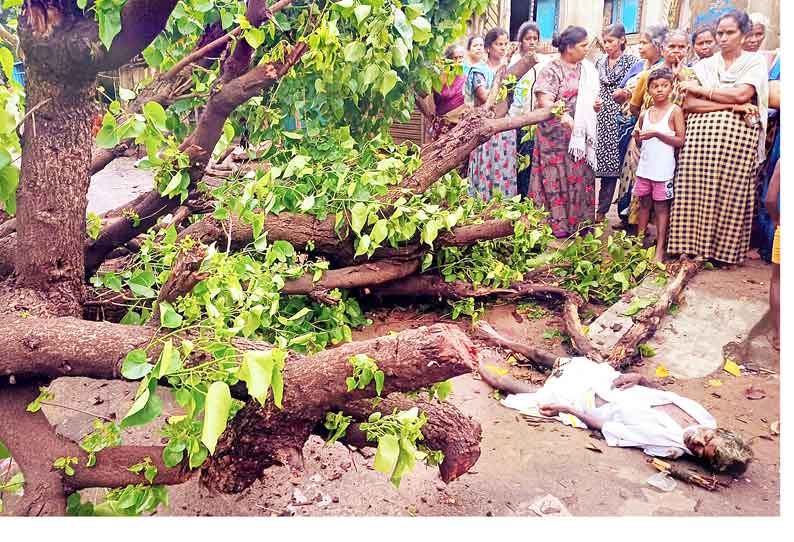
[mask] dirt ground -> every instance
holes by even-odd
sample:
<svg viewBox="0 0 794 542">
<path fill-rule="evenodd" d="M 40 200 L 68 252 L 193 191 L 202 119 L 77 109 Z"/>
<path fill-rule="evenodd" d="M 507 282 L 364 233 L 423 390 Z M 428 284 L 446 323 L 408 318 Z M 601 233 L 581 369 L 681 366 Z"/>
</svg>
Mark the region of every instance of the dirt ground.
<svg viewBox="0 0 794 542">
<path fill-rule="evenodd" d="M 305 447 L 306 471 L 300 478 L 291 478 L 286 468 L 271 467 L 259 481 L 240 495 L 211 494 L 195 480 L 170 489 L 170 507 L 157 515 L 186 516 L 259 516 L 282 515 L 315 516 L 540 516 L 533 502 L 549 494 L 559 500 L 545 513 L 569 513 L 575 516 L 772 516 L 780 514 L 780 441 L 770 426 L 780 418 L 779 357 L 763 336 L 754 342 L 749 359 L 737 361 L 746 367 L 739 378 L 722 371 L 724 344 L 742 338 L 766 309 L 770 266 L 750 260 L 743 266 L 702 271 L 687 287 L 677 313 L 666 317 L 650 343 L 659 354 L 642 362 L 634 369 L 652 377 L 660 365 L 669 369 L 672 376 L 664 388 L 694 399 L 706 407 L 723 427 L 751 437 L 756 459 L 741 479 L 720 478 L 727 485 L 714 493 L 679 481 L 671 492 L 662 492 L 646 482 L 655 472 L 640 450 L 609 448 L 597 433 L 552 423 L 532 423 L 501 405 L 488 385 L 469 374 L 454 379 L 450 401 L 483 424 L 482 455 L 473 470 L 445 486 L 436 470 L 419 465 L 396 490 L 383 475 L 372 470 L 373 450 L 353 452 L 339 444 L 326 447 L 320 438 L 312 437 Z M 62 378 L 52 385 L 59 403 L 89 408 L 98 414 L 124 416 L 136 388 L 135 384 Z M 540 345 L 561 355 L 567 353 L 559 338 L 543 339 L 544 331 L 560 327 L 559 313 L 552 307 L 519 315 L 514 305 L 490 306 L 484 317 L 506 336 Z M 374 310 L 370 315 L 374 324 L 354 334 L 358 340 L 448 319 L 446 314 L 425 313 L 413 306 Z M 91 417 L 61 409 L 45 408 L 45 412 L 61 433 L 77 439 L 90 429 Z M 119 192 L 138 192 L 148 188 L 145 172 L 129 172 L 130 159 Z M 153 444 L 160 440 L 155 431 L 135 429 L 125 434 L 125 443 Z M 98 212 L 117 205 L 115 189 L 107 191 L 98 187 L 94 207 Z M 510 369 L 517 377 L 542 382 L 545 375 L 528 367 L 514 366 Z M 163 418 L 179 412 L 165 390 Z M 700 469 L 693 461 L 679 460 L 676 465 L 683 469 Z M 752 400 L 746 397 L 747 388 L 761 389 Z M 84 496 L 98 496 L 102 490 L 86 490 Z M 117 183 L 96 177 L 94 184 Z M 590 307 L 596 315 L 605 308 Z"/>
<path fill-rule="evenodd" d="M 651 487 L 646 480 L 655 473 L 640 450 L 609 448 L 598 433 L 551 423 L 531 423 L 500 404 L 490 386 L 468 374 L 454 379 L 450 401 L 483 424 L 482 455 L 472 471 L 446 486 L 439 478 L 437 470 L 419 465 L 396 490 L 382 474 L 372 470 L 372 451 L 353 452 L 339 444 L 326 447 L 318 437 L 312 437 L 305 447 L 306 469 L 303 477 L 292 479 L 285 468 L 269 468 L 263 479 L 238 496 L 211 494 L 194 480 L 170 490 L 170 507 L 157 515 L 202 516 L 206 515 L 393 516 L 536 516 L 530 505 L 545 494 L 555 496 L 569 514 L 576 516 L 736 516 L 771 516 L 780 514 L 779 437 L 771 433 L 770 424 L 779 420 L 779 360 L 763 338 L 755 341 L 745 367 L 756 370 L 735 378 L 720 369 L 702 378 L 670 379 L 665 388 L 698 401 L 711 412 L 722 426 L 751 437 L 756 459 L 742 479 L 719 478 L 729 486 L 713 493 L 679 481 L 670 493 Z M 105 383 L 83 379 L 60 379 L 53 388 L 61 404 L 93 403 L 96 413 L 123 416 L 136 386 L 120 382 Z M 704 271 L 693 280 L 685 295 L 704 290 L 735 297 L 740 294 L 763 300 L 768 284 L 768 266 L 757 261 L 736 269 Z M 544 341 L 542 332 L 560 325 L 554 310 L 535 320 L 523 315 L 518 322 L 514 305 L 499 305 L 489 309 L 484 317 L 503 333 L 566 354 L 559 337 Z M 444 314 L 424 313 L 410 306 L 372 311 L 373 325 L 357 332 L 355 338 L 367 338 L 448 319 Z M 78 437 L 89 428 L 90 416 L 47 408 L 47 414 L 63 434 Z M 155 443 L 160 437 L 137 430 L 124 437 L 126 443 Z M 635 369 L 651 377 L 665 360 L 648 358 Z M 517 377 L 542 382 L 544 374 L 521 366 L 512 368 Z M 694 461 L 679 460 L 677 466 L 706 474 Z M 165 416 L 179 412 L 165 391 Z M 750 400 L 744 394 L 751 387 L 762 390 L 763 398 Z M 677 316 L 667 318 L 673 323 L 689 309 L 684 302 Z M 703 325 L 722 326 L 726 323 L 715 319 Z M 666 341 L 664 326 L 656 340 Z M 99 495 L 101 490 L 87 490 L 86 495 Z"/>
</svg>

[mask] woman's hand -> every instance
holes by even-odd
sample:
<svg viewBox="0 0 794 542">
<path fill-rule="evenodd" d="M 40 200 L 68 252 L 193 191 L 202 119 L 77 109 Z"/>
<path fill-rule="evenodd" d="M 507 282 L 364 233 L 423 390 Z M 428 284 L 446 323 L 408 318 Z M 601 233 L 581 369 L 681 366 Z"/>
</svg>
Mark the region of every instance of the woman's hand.
<svg viewBox="0 0 794 542">
<path fill-rule="evenodd" d="M 574 120 L 572 116 L 570 114 L 566 113 L 560 117 L 560 121 L 561 125 L 571 131 L 573 131 L 574 124 Z"/>
<path fill-rule="evenodd" d="M 702 95 L 704 89 L 694 81 L 688 80 L 689 81 L 684 81 L 680 83 L 679 88 L 680 90 L 685 91 L 691 94 L 696 95 Z"/>
<path fill-rule="evenodd" d="M 751 103 L 745 103 L 743 104 L 734 104 L 732 107 L 732 111 L 740 114 L 754 116 L 759 116 L 759 110 L 757 106 Z"/>
<path fill-rule="evenodd" d="M 632 93 L 627 89 L 623 88 L 619 88 L 613 91 L 612 96 L 613 100 L 618 103 L 621 104 L 625 102 L 630 98 Z"/>
<path fill-rule="evenodd" d="M 600 112 L 603 106 L 603 102 L 602 98 L 599 96 L 595 99 L 594 103 L 593 108 L 595 112 Z"/>
<path fill-rule="evenodd" d="M 643 380 L 642 374 L 634 373 L 628 373 L 626 374 L 622 374 L 613 381 L 612 387 L 623 390 L 632 387 L 636 385 L 641 385 Z"/>
<path fill-rule="evenodd" d="M 551 417 L 555 417 L 559 414 L 569 412 L 569 407 L 565 405 L 555 404 L 551 404 L 547 405 L 543 405 L 539 407 L 539 412 L 542 416 Z"/>
<path fill-rule="evenodd" d="M 639 138 L 642 142 L 643 141 L 656 137 L 658 137 L 658 132 L 655 130 L 647 130 L 645 131 L 640 131 L 639 134 Z"/>
</svg>

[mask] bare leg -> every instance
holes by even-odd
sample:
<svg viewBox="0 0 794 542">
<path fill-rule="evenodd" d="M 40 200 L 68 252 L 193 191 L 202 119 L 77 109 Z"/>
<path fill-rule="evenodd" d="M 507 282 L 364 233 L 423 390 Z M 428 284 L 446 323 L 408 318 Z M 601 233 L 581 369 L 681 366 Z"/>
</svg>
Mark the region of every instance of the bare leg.
<svg viewBox="0 0 794 542">
<path fill-rule="evenodd" d="M 638 224 L 637 235 L 640 237 L 645 237 L 650 215 L 650 211 L 652 204 L 651 194 L 639 198 L 640 207 L 638 213 Z"/>
<path fill-rule="evenodd" d="M 667 238 L 669 218 L 669 201 L 654 201 L 655 221 L 657 233 L 657 242 L 655 259 L 659 262 L 664 261 L 666 255 L 665 251 Z"/>
<path fill-rule="evenodd" d="M 473 329 L 478 336 L 484 339 L 491 344 L 509 349 L 526 357 L 529 359 L 550 369 L 553 368 L 557 357 L 552 354 L 506 338 L 501 335 L 486 321 L 480 320 L 475 324 Z"/>
<path fill-rule="evenodd" d="M 770 310 L 772 314 L 772 319 L 774 324 L 773 331 L 774 334 L 772 344 L 776 350 L 780 350 L 780 264 L 773 264 L 772 276 L 770 284 Z"/>
</svg>

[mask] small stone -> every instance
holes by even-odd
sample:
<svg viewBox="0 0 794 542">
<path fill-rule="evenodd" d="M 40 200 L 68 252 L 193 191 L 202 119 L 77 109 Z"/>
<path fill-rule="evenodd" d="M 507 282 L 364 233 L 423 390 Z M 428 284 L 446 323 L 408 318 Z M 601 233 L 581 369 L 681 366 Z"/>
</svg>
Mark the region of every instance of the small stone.
<svg viewBox="0 0 794 542">
<path fill-rule="evenodd" d="M 332 502 L 335 503 L 339 503 L 340 501 L 339 497 L 337 496 L 333 496 L 332 498 Z"/>
<path fill-rule="evenodd" d="M 623 325 L 619 323 L 616 323 L 612 325 L 611 328 L 613 332 L 617 332 L 621 330 L 623 326 Z"/>
<path fill-rule="evenodd" d="M 488 511 L 487 513 L 486 511 L 486 516 L 489 517 L 493 517 L 493 513 L 492 511 Z"/>
</svg>

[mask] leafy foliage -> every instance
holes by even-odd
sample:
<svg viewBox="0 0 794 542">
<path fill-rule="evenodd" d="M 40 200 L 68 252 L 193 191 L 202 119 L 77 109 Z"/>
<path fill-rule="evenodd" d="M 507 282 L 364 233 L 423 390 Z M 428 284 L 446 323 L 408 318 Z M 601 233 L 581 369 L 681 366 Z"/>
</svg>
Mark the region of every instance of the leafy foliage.
<svg viewBox="0 0 794 542">
<path fill-rule="evenodd" d="M 374 469 L 390 477 L 391 482 L 398 488 L 404 474 L 412 470 L 417 460 L 423 460 L 429 465 L 437 465 L 443 461 L 443 453 L 429 449 L 416 442 L 424 438 L 421 432 L 421 428 L 426 422 L 428 418 L 415 407 L 407 411 L 394 412 L 388 416 L 375 411 L 369 418 L 367 422 L 361 424 L 361 429 L 366 432 L 368 440 L 377 441 L 378 445 L 374 461 Z"/>
<path fill-rule="evenodd" d="M 94 420 L 93 423 L 94 430 L 83 437 L 80 443 L 80 447 L 89 454 L 86 467 L 93 467 L 96 463 L 96 453 L 106 448 L 120 446 L 122 441 L 119 426 L 113 422 L 103 422 L 99 420 Z"/>
<path fill-rule="evenodd" d="M 346 381 L 348 391 L 359 389 L 365 389 L 374 379 L 376 392 L 377 396 L 380 396 L 383 389 L 384 379 L 384 373 L 379 369 L 375 360 L 364 354 L 358 354 L 351 357 L 349 361 L 353 368 L 353 375 L 347 378 Z"/>
</svg>

